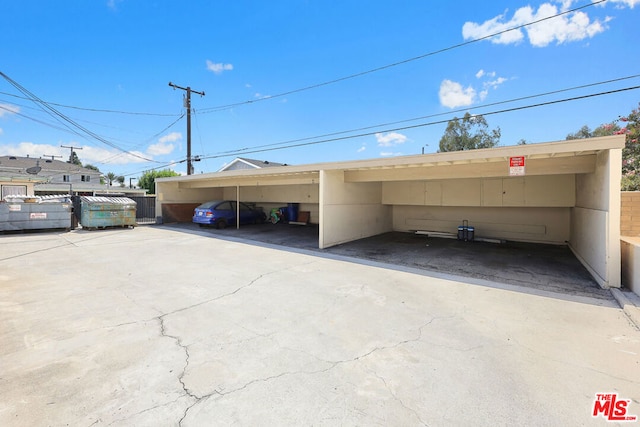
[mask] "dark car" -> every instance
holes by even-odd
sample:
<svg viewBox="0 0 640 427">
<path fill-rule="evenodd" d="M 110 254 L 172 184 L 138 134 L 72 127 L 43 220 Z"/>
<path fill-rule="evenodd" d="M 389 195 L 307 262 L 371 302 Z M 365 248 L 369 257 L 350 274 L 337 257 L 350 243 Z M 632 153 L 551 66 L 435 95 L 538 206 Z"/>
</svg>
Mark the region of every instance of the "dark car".
<svg viewBox="0 0 640 427">
<path fill-rule="evenodd" d="M 219 228 L 224 228 L 228 225 L 236 225 L 236 220 L 237 208 L 238 206 L 236 201 L 222 200 L 217 200 L 204 203 L 195 208 L 192 221 L 202 226 L 207 225 L 213 225 Z M 266 220 L 266 214 L 260 209 L 254 208 L 242 202 L 239 203 L 240 224 L 252 224 L 261 223 Z"/>
</svg>

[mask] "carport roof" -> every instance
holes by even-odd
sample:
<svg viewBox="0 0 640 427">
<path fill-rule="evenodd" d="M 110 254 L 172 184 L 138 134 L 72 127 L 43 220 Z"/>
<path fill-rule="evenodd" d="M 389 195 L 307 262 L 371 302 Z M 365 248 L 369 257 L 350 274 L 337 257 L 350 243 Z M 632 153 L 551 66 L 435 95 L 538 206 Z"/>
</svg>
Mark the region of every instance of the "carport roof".
<svg viewBox="0 0 640 427">
<path fill-rule="evenodd" d="M 315 184 L 319 183 L 320 171 L 344 171 L 346 182 L 400 181 L 405 180 L 425 180 L 509 176 L 509 158 L 519 156 L 525 157 L 526 175 L 551 175 L 581 173 L 589 173 L 595 170 L 596 155 L 600 152 L 615 149 L 623 149 L 625 142 L 624 134 L 604 137 L 493 148 L 365 160 L 331 162 L 291 166 L 271 167 L 266 169 L 236 170 L 157 179 L 158 182 L 180 182 L 181 186 L 194 188 L 201 187 L 221 186 Z"/>
</svg>

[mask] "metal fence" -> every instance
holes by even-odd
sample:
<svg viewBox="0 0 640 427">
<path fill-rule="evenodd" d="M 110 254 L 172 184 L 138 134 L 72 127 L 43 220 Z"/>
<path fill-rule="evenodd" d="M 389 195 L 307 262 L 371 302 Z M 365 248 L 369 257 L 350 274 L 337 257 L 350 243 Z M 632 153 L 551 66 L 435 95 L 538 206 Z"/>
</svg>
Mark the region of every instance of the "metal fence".
<svg viewBox="0 0 640 427">
<path fill-rule="evenodd" d="M 156 208 L 155 210 L 156 196 L 131 196 L 127 195 L 126 197 L 135 201 L 137 205 L 136 214 L 136 222 L 139 224 L 156 224 Z"/>
</svg>

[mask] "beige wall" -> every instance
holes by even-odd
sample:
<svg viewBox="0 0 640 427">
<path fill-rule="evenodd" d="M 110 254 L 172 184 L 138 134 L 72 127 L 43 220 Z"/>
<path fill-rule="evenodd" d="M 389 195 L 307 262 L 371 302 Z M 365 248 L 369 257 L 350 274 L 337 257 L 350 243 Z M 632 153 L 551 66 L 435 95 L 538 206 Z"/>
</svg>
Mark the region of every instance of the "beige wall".
<svg viewBox="0 0 640 427">
<path fill-rule="evenodd" d="M 512 207 L 516 206 L 537 207 L 569 207 L 575 205 L 575 179 L 573 174 L 557 175 L 501 178 L 459 179 L 424 181 L 413 181 L 387 182 L 383 183 L 383 203 L 397 205 L 456 206 Z"/>
<path fill-rule="evenodd" d="M 383 203 L 393 205 L 393 229 L 397 231 L 413 231 L 417 230 L 456 233 L 463 220 L 468 220 L 470 225 L 475 226 L 475 236 L 498 239 L 563 244 L 569 239 L 569 208 L 575 204 L 575 178 L 573 174 L 562 175 L 498 178 L 460 179 L 425 181 L 387 182 L 383 184 Z"/>
<path fill-rule="evenodd" d="M 554 244 L 564 244 L 569 240 L 570 216 L 570 208 L 561 208 L 469 207 L 454 207 L 436 206 L 430 207 L 408 206 L 393 206 L 393 230 L 398 231 L 431 231 L 455 234 L 458 226 L 462 224 L 463 220 L 468 220 L 470 225 L 475 227 L 475 237 L 507 240 L 534 242 Z"/>
<path fill-rule="evenodd" d="M 299 203 L 299 210 L 310 212 L 310 223 L 319 224 L 319 186 L 316 184 L 300 184 L 298 185 L 288 185 L 258 186 L 240 187 L 240 201 L 254 203 L 263 209 L 267 216 L 271 209 L 287 206 L 288 203 Z M 236 200 L 236 187 L 225 187 L 223 194 L 224 199 Z"/>
<path fill-rule="evenodd" d="M 640 296 L 640 239 L 636 237 L 623 237 L 621 239 L 621 262 L 622 266 L 621 275 L 621 284 Z"/>
<path fill-rule="evenodd" d="M 187 204 L 200 203 L 210 200 L 215 200 L 223 197 L 223 192 L 222 188 L 181 188 L 180 184 L 176 181 L 168 182 L 160 182 L 156 181 L 156 213 L 162 213 L 162 204 L 170 204 L 183 203 Z"/>
<path fill-rule="evenodd" d="M 602 152 L 597 155 L 596 169 L 594 173 L 576 175 L 576 205 L 571 211 L 571 231 L 570 246 L 576 256 L 589 271 L 597 282 L 603 287 L 620 287 L 621 264 L 620 249 L 620 186 L 622 157 L 620 148 Z"/>
<path fill-rule="evenodd" d="M 344 183 L 344 172 L 322 170 L 320 174 L 320 225 L 319 248 L 325 248 L 346 242 L 376 235 L 392 230 L 392 212 L 391 207 L 382 205 L 382 183 Z"/>
</svg>

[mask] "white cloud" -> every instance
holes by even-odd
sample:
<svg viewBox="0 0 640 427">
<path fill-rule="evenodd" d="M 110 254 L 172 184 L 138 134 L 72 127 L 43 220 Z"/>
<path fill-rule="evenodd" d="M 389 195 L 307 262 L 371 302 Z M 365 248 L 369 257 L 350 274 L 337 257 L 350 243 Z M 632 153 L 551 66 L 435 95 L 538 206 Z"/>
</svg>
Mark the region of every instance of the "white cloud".
<svg viewBox="0 0 640 427">
<path fill-rule="evenodd" d="M 483 84 L 484 87 L 487 88 L 497 89 L 500 85 L 507 81 L 507 79 L 503 77 L 498 77 L 497 79 L 485 82 Z"/>
<path fill-rule="evenodd" d="M 378 146 L 383 147 L 390 147 L 402 144 L 406 142 L 407 138 L 406 136 L 396 132 L 390 132 L 386 134 L 380 133 L 376 133 L 375 136 L 378 143 Z"/>
<path fill-rule="evenodd" d="M 461 84 L 447 79 L 442 81 L 439 92 L 440 103 L 446 107 L 453 108 L 472 105 L 475 101 L 477 95 L 475 89 L 470 86 L 464 89 Z"/>
<path fill-rule="evenodd" d="M 69 156 L 69 149 L 62 149 L 61 147 L 48 144 L 37 144 L 30 142 L 20 142 L 22 143 L 4 145 L 0 146 L 0 150 L 4 155 L 24 157 L 28 156 L 36 158 L 47 155 L 63 156 L 63 160 L 67 160 Z"/>
<path fill-rule="evenodd" d="M 101 170 L 116 165 L 147 162 L 142 158 L 148 158 L 148 155 L 139 151 L 130 151 L 133 155 L 122 152 L 118 150 L 114 150 L 90 146 L 84 146 L 82 150 L 77 152 L 77 154 L 83 164 L 89 163 L 92 164 L 99 164 L 108 161 L 108 166 L 99 166 Z M 66 154 L 66 158 L 68 158 L 69 153 L 67 149 Z"/>
<path fill-rule="evenodd" d="M 163 142 L 158 142 L 160 143 L 150 145 L 147 150 L 147 153 L 153 156 L 170 154 L 174 150 L 175 146 L 174 144 Z"/>
<path fill-rule="evenodd" d="M 625 7 L 628 7 L 632 9 L 637 5 L 640 5 L 640 0 L 608 0 L 607 2 L 598 4 L 600 6 L 604 6 L 608 4 L 606 3 L 615 3 L 617 8 L 621 9 Z"/>
<path fill-rule="evenodd" d="M 557 6 L 550 3 L 543 3 L 536 12 L 529 6 L 523 7 L 517 10 L 511 19 L 507 20 L 504 13 L 480 24 L 471 22 L 467 22 L 463 25 L 462 32 L 465 40 L 482 38 L 503 31 L 507 31 L 490 39 L 493 44 L 517 44 L 524 39 L 524 31 L 526 31 L 529 41 L 534 47 L 544 47 L 554 42 L 559 44 L 591 38 L 606 30 L 606 24 L 596 20 L 592 22 L 587 14 L 580 11 L 556 17 L 522 28 L 509 31 L 505 30 L 556 15 L 559 11 Z M 571 1 L 567 0 L 562 2 L 562 10 L 570 6 Z M 640 0 L 624 0 L 631 7 Z"/>
<path fill-rule="evenodd" d="M 83 149 L 75 151 L 83 164 L 99 164 L 108 160 L 108 166 L 100 166 L 101 169 L 115 165 L 146 162 L 142 159 L 119 151 L 90 146 L 82 146 L 76 141 L 62 142 L 58 145 L 44 144 L 39 144 L 31 142 L 23 142 L 16 144 L 12 144 L 0 145 L 0 151 L 4 154 L 24 157 L 29 156 L 35 158 L 45 158 L 44 155 L 53 156 L 62 156 L 58 160 L 67 161 L 70 153 L 68 149 L 61 148 L 60 145 L 68 145 L 81 148 Z M 135 150 L 133 153 L 139 156 L 149 158 L 146 154 Z"/>
<path fill-rule="evenodd" d="M 365 151 L 366 150 L 366 146 L 364 143 L 357 151 L 357 153 L 360 153 Z"/>
<path fill-rule="evenodd" d="M 2 135 L 4 131 L 2 130 L 4 129 L 0 128 L 0 135 Z"/>
<path fill-rule="evenodd" d="M 20 112 L 20 108 L 17 106 L 9 104 L 0 103 L 0 118 L 4 116 L 5 115 L 9 115 L 13 114 L 18 113 Z"/>
<path fill-rule="evenodd" d="M 483 101 L 489 94 L 490 90 L 496 90 L 499 86 L 508 81 L 508 79 L 503 77 L 496 77 L 497 73 L 493 71 L 488 72 L 482 69 L 475 74 L 476 79 L 482 79 L 482 87 L 477 89 L 470 85 L 465 88 L 460 83 L 447 79 L 442 81 L 439 92 L 440 104 L 449 108 L 454 108 L 462 106 L 469 106 L 479 101 Z"/>
<path fill-rule="evenodd" d="M 160 138 L 159 137 L 159 142 L 162 143 L 170 142 L 174 142 L 178 141 L 182 139 L 182 134 L 179 132 L 172 132 Z"/>
<path fill-rule="evenodd" d="M 229 71 L 233 70 L 233 64 L 215 63 L 209 60 L 206 60 L 207 70 L 211 71 L 216 74 L 220 74 L 224 71 Z"/>
</svg>

